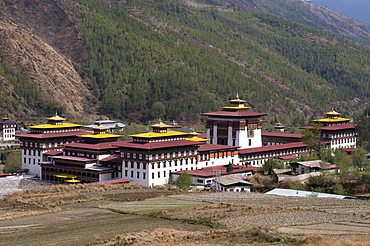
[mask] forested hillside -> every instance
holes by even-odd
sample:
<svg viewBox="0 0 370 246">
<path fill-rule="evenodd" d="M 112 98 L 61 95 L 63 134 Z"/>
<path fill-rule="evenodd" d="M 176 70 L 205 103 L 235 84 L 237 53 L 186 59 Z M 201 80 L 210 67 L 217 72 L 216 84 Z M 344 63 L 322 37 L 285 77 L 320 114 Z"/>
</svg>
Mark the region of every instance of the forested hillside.
<svg viewBox="0 0 370 246">
<path fill-rule="evenodd" d="M 57 102 L 51 108 L 58 108 L 68 99 L 64 113 L 74 115 L 78 112 L 95 110 L 88 103 L 93 102 L 98 113 L 128 121 L 143 123 L 158 118 L 196 123 L 201 120 L 200 113 L 219 109 L 238 93 L 256 111 L 268 113 L 271 120 L 296 125 L 333 108 L 347 116 L 362 112 L 367 108 L 370 94 L 369 81 L 369 50 L 364 46 L 358 46 L 346 38 L 326 33 L 270 15 L 244 9 L 254 10 L 255 5 L 235 5 L 236 1 L 128 0 L 124 1 L 94 0 L 45 0 L 44 9 L 39 5 L 29 8 L 36 3 L 29 2 L 24 11 L 16 5 L 21 1 L 2 0 L 5 4 L 2 10 L 7 13 L 5 23 L 15 19 L 24 23 L 22 30 L 29 32 L 48 43 L 65 58 L 70 58 L 74 67 L 73 75 L 57 80 L 53 78 L 55 87 L 45 88 L 36 73 L 29 78 L 39 87 L 39 94 Z M 42 16 L 53 17 L 54 22 L 26 21 L 25 15 L 31 18 L 34 12 L 37 20 L 42 20 Z M 25 69 L 15 58 L 11 63 L 25 75 L 34 71 Z M 71 31 L 61 34 L 59 28 L 64 25 Z M 50 93 L 60 91 L 65 93 L 57 97 Z M 86 91 L 86 84 L 93 94 L 94 99 Z M 5 61 L 10 59 L 9 53 L 0 60 Z M 42 34 L 52 29 L 53 35 Z M 38 64 L 38 59 L 33 59 L 31 64 Z M 74 98 L 78 99 L 78 104 L 72 105 Z M 44 109 L 39 104 L 30 107 Z M 53 11 L 48 12 L 48 6 L 53 6 Z M 88 99 L 83 106 L 83 95 Z M 70 54 L 74 49 L 79 55 Z M 63 81 L 73 78 L 69 84 Z M 59 10 L 63 13 L 55 17 Z M 72 48 L 74 41 L 78 46 Z M 44 62 L 42 67 L 50 65 Z"/>
<path fill-rule="evenodd" d="M 86 65 L 87 77 L 98 98 L 102 100 L 104 109 L 116 117 L 127 118 L 144 122 L 158 117 L 169 119 L 186 120 L 190 121 L 199 119 L 198 113 L 217 109 L 237 92 L 259 111 L 267 112 L 272 115 L 281 115 L 289 121 L 293 117 L 309 117 L 313 114 L 334 107 L 341 111 L 359 110 L 367 101 L 370 93 L 368 79 L 370 71 L 368 63 L 369 51 L 334 36 L 324 33 L 268 15 L 233 9 L 226 11 L 209 7 L 198 8 L 188 6 L 184 2 L 171 0 L 153 1 L 130 0 L 116 4 L 99 1 L 75 0 L 85 7 L 76 11 L 81 19 L 86 41 L 90 47 L 90 59 Z"/>
</svg>

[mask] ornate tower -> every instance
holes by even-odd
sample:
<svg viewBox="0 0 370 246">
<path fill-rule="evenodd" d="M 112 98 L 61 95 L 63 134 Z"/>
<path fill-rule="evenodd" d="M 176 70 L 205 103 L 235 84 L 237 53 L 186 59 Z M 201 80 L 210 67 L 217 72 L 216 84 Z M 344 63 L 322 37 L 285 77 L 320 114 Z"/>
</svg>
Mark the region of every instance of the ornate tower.
<svg viewBox="0 0 370 246">
<path fill-rule="evenodd" d="M 239 99 L 238 93 L 235 99 L 230 100 L 230 107 L 225 107 L 220 111 L 201 114 L 207 116 L 207 138 L 210 139 L 210 143 L 215 144 L 219 144 L 233 146 L 238 146 L 241 148 L 247 148 L 262 147 L 262 142 L 261 131 L 263 120 L 260 119 L 263 116 L 267 114 L 263 113 L 253 112 L 249 110 L 250 108 L 245 106 L 245 100 Z"/>
</svg>

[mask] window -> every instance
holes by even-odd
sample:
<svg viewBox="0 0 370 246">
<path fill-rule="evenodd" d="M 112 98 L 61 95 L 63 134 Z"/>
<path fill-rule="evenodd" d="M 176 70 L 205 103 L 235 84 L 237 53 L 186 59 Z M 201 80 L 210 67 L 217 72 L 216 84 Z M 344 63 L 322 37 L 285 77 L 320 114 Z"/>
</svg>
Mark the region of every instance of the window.
<svg viewBox="0 0 370 246">
<path fill-rule="evenodd" d="M 140 169 L 140 163 L 137 163 L 137 169 Z"/>
<path fill-rule="evenodd" d="M 134 171 L 131 171 L 131 177 L 135 176 L 134 175 Z"/>
<path fill-rule="evenodd" d="M 166 177 L 166 171 L 163 171 L 163 176 Z"/>
<path fill-rule="evenodd" d="M 154 171 L 152 174 L 152 179 L 154 179 Z"/>
<path fill-rule="evenodd" d="M 158 172 L 158 178 L 160 178 L 160 172 Z"/>
<path fill-rule="evenodd" d="M 137 177 L 139 180 L 140 176 L 140 172 L 137 172 Z"/>
<path fill-rule="evenodd" d="M 143 173 L 143 179 L 146 179 L 146 173 Z"/>
</svg>

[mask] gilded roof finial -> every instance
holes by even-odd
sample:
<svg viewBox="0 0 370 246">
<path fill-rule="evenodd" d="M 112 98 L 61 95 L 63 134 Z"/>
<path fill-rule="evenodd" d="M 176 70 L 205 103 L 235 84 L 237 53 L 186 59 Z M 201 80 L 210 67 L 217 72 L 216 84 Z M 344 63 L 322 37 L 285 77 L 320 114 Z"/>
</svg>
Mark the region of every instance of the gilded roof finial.
<svg viewBox="0 0 370 246">
<path fill-rule="evenodd" d="M 236 98 L 237 99 L 239 99 L 239 96 L 237 91 Z"/>
</svg>

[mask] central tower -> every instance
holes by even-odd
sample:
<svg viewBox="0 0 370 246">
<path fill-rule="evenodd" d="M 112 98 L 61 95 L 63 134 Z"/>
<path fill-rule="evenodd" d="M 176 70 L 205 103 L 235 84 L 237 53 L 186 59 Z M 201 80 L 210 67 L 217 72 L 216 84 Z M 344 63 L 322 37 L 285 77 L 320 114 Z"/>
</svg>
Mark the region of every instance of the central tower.
<svg viewBox="0 0 370 246">
<path fill-rule="evenodd" d="M 245 106 L 245 100 L 239 99 L 238 93 L 235 99 L 230 100 L 230 106 L 224 108 L 220 111 L 201 114 L 207 116 L 207 122 L 206 126 L 207 130 L 207 138 L 211 140 L 209 142 L 212 144 L 219 144 L 233 146 L 238 146 L 241 148 L 247 148 L 262 147 L 262 142 L 261 131 L 263 120 L 260 119 L 263 116 L 267 114 L 263 113 L 253 112 L 249 110 L 250 108 Z"/>
</svg>

